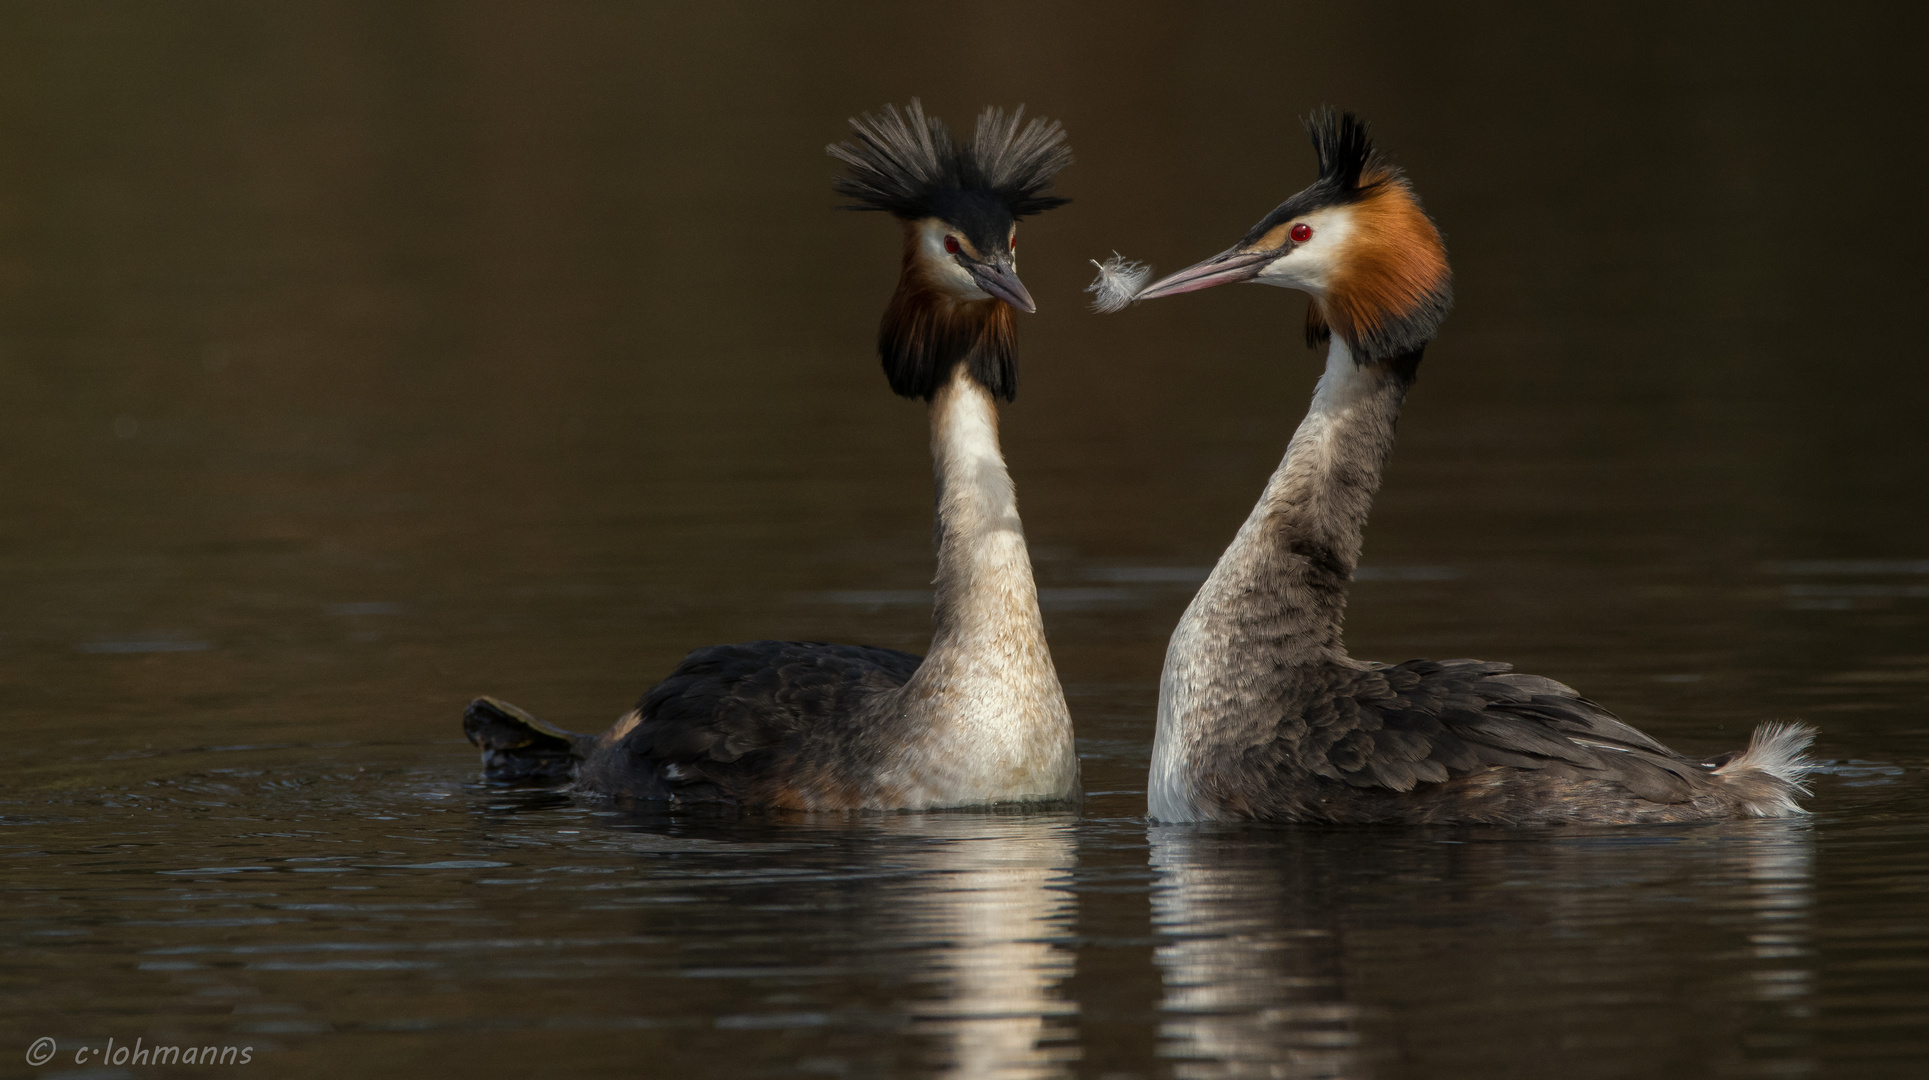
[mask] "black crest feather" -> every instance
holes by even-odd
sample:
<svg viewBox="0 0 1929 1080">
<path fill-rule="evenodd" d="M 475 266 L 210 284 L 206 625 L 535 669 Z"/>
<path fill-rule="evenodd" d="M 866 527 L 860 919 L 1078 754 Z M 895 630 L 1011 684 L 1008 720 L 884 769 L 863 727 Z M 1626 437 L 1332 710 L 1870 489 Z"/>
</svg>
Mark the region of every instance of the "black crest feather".
<svg viewBox="0 0 1929 1080">
<path fill-rule="evenodd" d="M 1284 202 L 1250 230 L 1245 242 L 1254 243 L 1280 225 L 1318 209 L 1362 202 L 1381 194 L 1402 193 L 1426 237 L 1413 237 L 1420 244 L 1431 238 L 1431 253 L 1398 260 L 1379 259 L 1382 271 L 1397 265 L 1400 274 L 1381 274 L 1381 286 L 1363 311 L 1360 296 L 1336 297 L 1309 305 L 1306 335 L 1309 346 L 1321 344 L 1338 327 L 1358 360 L 1387 359 L 1410 382 L 1424 346 L 1437 331 L 1452 306 L 1451 276 L 1437 229 L 1426 216 L 1402 171 L 1390 163 L 1373 143 L 1367 125 L 1356 116 L 1324 107 L 1309 115 L 1304 122 L 1318 159 L 1318 175 L 1314 183 Z"/>
<path fill-rule="evenodd" d="M 942 120 L 927 115 L 915 97 L 903 110 L 887 104 L 880 114 L 850 118 L 855 139 L 827 146 L 827 153 L 850 167 L 833 185 L 836 192 L 853 201 L 849 209 L 886 211 L 906 220 L 930 216 L 958 193 L 986 194 L 1002 204 L 1015 219 L 1064 205 L 1069 199 L 1047 194 L 1056 174 L 1074 160 L 1060 123 L 1037 118 L 1023 124 L 1024 106 L 1008 114 L 998 107 L 988 108 L 979 116 L 973 138 L 967 143 L 956 140 Z"/>
<path fill-rule="evenodd" d="M 1401 175 L 1380 153 L 1373 143 L 1367 125 L 1352 113 L 1340 113 L 1326 106 L 1308 115 L 1304 124 L 1318 157 L 1318 175 L 1315 182 L 1285 201 L 1251 228 L 1242 242 L 1253 243 L 1279 224 L 1318 209 L 1357 202 L 1369 196 L 1386 183 L 1400 181 Z"/>
<path fill-rule="evenodd" d="M 834 190 L 851 201 L 846 209 L 886 211 L 907 222 L 936 217 L 968 239 L 979 252 L 1003 252 L 1014 221 L 1070 202 L 1048 192 L 1057 173 L 1073 161 L 1061 124 L 1038 118 L 1025 121 L 1023 105 L 1009 113 L 994 106 L 981 112 L 970 142 L 958 141 L 942 121 L 927 115 L 917 98 L 902 109 L 895 105 L 849 120 L 855 138 L 826 147 L 829 155 L 849 166 L 834 182 Z M 917 270 L 916 250 L 908 232 L 904 271 L 879 329 L 878 350 L 887 378 L 897 394 L 930 400 L 960 367 L 997 399 L 1010 401 L 1016 393 L 1016 335 L 1012 309 L 999 299 L 960 303 L 935 291 Z"/>
<path fill-rule="evenodd" d="M 1338 113 L 1326 106 L 1306 117 L 1305 126 L 1315 148 L 1319 167 L 1318 184 L 1327 186 L 1336 193 L 1360 191 L 1362 174 L 1378 175 L 1393 172 L 1372 142 L 1367 125 L 1352 113 Z"/>
</svg>

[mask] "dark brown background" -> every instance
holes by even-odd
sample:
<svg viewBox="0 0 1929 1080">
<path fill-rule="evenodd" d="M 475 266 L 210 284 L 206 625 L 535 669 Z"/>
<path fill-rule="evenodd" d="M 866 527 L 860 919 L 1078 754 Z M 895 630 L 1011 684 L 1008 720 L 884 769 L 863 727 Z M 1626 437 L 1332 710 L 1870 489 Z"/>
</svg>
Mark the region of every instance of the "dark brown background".
<svg viewBox="0 0 1929 1080">
<path fill-rule="evenodd" d="M 1520 5 L 309 5 L 20 3 L 0 17 L 0 691 L 10 754 L 0 775 L 12 956 L 2 1062 L 34 1039 L 247 1041 L 277 1074 L 554 1073 L 1244 1075 L 1899 1075 L 1922 1045 L 1929 609 L 1924 393 L 1921 18 L 1903 5 L 1631 5 L 1594 13 Z M 1371 528 L 1349 636 L 1361 656 L 1480 655 L 1566 680 L 1684 751 L 1727 748 L 1760 719 L 1804 717 L 1823 727 L 1815 819 L 1788 827 L 1544 835 L 1296 831 L 1149 839 L 1138 820 L 1163 638 L 1282 451 L 1319 366 L 1299 341 L 1301 300 L 1280 290 L 1224 289 L 1102 318 L 1082 310 L 1090 259 L 1116 250 L 1171 270 L 1221 249 L 1313 172 L 1296 117 L 1326 102 L 1367 116 L 1448 235 L 1460 303 L 1425 363 Z M 775 635 L 923 647 L 931 496 L 921 408 L 888 395 L 869 345 L 895 270 L 896 230 L 879 216 L 832 213 L 824 147 L 852 113 L 916 95 L 959 128 L 990 102 L 1063 119 L 1080 161 L 1061 178 L 1075 204 L 1025 225 L 1022 271 L 1042 310 L 1022 324 L 1021 393 L 1004 426 L 1058 657 L 1088 760 L 1085 817 L 771 824 L 627 815 L 480 790 L 456 721 L 468 696 L 493 691 L 571 727 L 606 723 L 692 645 Z"/>
</svg>

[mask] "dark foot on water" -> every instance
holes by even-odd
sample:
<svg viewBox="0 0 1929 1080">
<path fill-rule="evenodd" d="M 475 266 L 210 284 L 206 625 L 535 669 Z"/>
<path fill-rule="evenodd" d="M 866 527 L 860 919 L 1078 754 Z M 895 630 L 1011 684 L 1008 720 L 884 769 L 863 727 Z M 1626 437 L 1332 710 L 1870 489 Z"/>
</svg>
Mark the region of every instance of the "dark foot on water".
<svg viewBox="0 0 1929 1080">
<path fill-rule="evenodd" d="M 494 698 L 480 697 L 471 702 L 464 714 L 464 733 L 482 752 L 482 763 L 486 779 L 498 782 L 563 782 L 573 779 L 576 763 L 574 748 L 581 736 L 542 722 L 516 706 Z"/>
</svg>

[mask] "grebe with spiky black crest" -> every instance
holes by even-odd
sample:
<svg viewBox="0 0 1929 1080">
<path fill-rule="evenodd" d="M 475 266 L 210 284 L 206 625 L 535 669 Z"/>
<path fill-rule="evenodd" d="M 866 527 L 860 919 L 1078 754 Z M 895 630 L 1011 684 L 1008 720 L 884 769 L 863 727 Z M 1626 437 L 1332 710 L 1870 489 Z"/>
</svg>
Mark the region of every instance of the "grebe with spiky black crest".
<svg viewBox="0 0 1929 1080">
<path fill-rule="evenodd" d="M 1405 177 L 1379 154 L 1358 119 L 1325 111 L 1308 121 L 1319 164 L 1318 180 L 1267 214 L 1233 248 L 1138 291 L 1118 287 L 1138 271 L 1115 259 L 1097 287 L 1104 308 L 1236 282 L 1258 282 L 1306 292 L 1308 342 L 1329 344 L 1326 366 L 1309 411 L 1254 509 L 1189 606 L 1170 640 L 1162 680 L 1148 794 L 1149 814 L 1160 821 L 1462 822 L 1512 824 L 1673 822 L 1799 814 L 1813 730 L 1804 725 L 1764 724 L 1745 750 L 1702 759 L 1680 755 L 1557 681 L 1474 660 L 1367 663 L 1348 656 L 1340 633 L 1349 584 L 1361 550 L 1363 528 L 1393 442 L 1395 422 L 1420 361 L 1451 305 L 1451 275 L 1442 238 Z"/>
<path fill-rule="evenodd" d="M 583 737 L 545 725 L 513 706 L 486 697 L 470 704 L 464 727 L 493 779 L 574 777 L 580 789 L 625 797 L 815 810 L 914 809 L 1075 800 L 1079 772 L 1068 709 L 1047 645 L 1011 480 L 999 449 L 997 401 L 1013 399 L 1016 387 L 1014 311 L 1036 310 L 1015 269 L 1017 221 L 1069 201 L 1047 193 L 1056 174 L 1072 161 L 1060 124 L 987 109 L 970 141 L 960 141 L 916 102 L 850 121 L 856 138 L 827 149 L 849 168 L 834 184 L 853 209 L 886 211 L 901 220 L 905 237 L 900 277 L 880 328 L 878 350 L 893 391 L 928 402 L 938 496 L 934 634 L 925 658 L 890 649 L 805 642 L 762 641 L 697 649 L 607 732 Z"/>
</svg>

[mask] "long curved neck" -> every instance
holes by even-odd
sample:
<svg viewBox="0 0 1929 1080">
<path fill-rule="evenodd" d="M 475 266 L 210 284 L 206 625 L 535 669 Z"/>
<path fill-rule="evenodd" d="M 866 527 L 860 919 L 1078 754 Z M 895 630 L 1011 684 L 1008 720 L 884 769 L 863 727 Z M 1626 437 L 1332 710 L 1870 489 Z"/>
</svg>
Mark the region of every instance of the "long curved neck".
<svg viewBox="0 0 1929 1080">
<path fill-rule="evenodd" d="M 1310 407 L 1254 509 L 1219 562 L 1201 597 L 1212 590 L 1216 617 L 1230 621 L 1235 639 L 1257 651 L 1254 659 L 1265 664 L 1302 662 L 1345 655 L 1341 632 L 1349 582 L 1360 555 L 1364 527 L 1392 446 L 1397 417 L 1420 357 L 1420 350 L 1392 360 L 1357 363 L 1342 339 L 1336 334 Z"/>
<path fill-rule="evenodd" d="M 1075 798 L 1078 769 L 1068 709 L 1047 647 L 1032 571 L 1012 483 L 999 448 L 997 411 L 991 394 L 959 363 L 930 402 L 932 448 L 937 484 L 937 566 L 933 638 L 924 662 L 900 692 L 904 716 L 921 748 L 923 782 L 939 806 L 955 792 L 972 792 L 971 802 Z"/>
<path fill-rule="evenodd" d="M 1193 820 L 1195 782 L 1185 763 L 1204 759 L 1200 747 L 1209 739 L 1244 746 L 1278 724 L 1279 692 L 1306 667 L 1347 657 L 1339 629 L 1346 614 L 1346 589 L 1360 556 L 1360 539 L 1393 442 L 1393 429 L 1422 351 L 1359 365 L 1336 333 L 1312 403 L 1260 499 L 1173 631 L 1159 685 L 1159 729 L 1153 742 L 1149 808 L 1160 821 Z"/>
<path fill-rule="evenodd" d="M 1043 626 L 1013 485 L 1000 450 L 997 411 L 993 398 L 960 363 L 933 397 L 930 406 L 932 450 L 937 488 L 935 624 L 931 658 L 951 658 L 973 654 L 994 639 L 1044 650 Z"/>
</svg>

